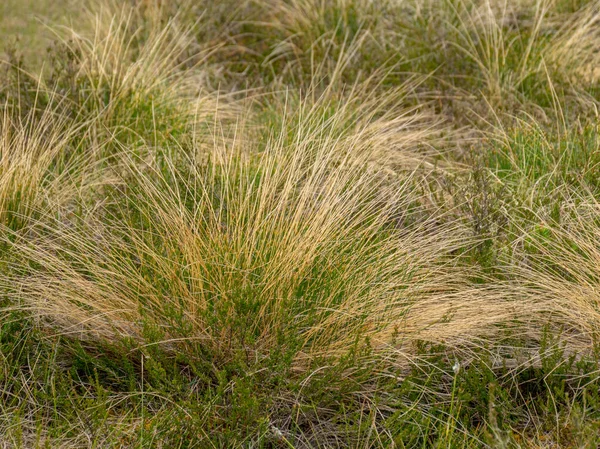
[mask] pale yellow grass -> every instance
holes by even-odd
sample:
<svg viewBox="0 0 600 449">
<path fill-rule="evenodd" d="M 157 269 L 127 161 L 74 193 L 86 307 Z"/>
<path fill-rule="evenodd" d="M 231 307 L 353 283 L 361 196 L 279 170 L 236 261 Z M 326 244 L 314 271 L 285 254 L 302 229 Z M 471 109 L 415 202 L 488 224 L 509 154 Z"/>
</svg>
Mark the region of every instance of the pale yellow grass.
<svg viewBox="0 0 600 449">
<path fill-rule="evenodd" d="M 517 275 L 529 290 L 528 295 L 540 304 L 547 321 L 553 328 L 562 329 L 561 338 L 570 344 L 570 351 L 576 351 L 581 356 L 590 356 L 595 348 L 600 334 L 600 245 L 600 204 L 591 196 L 574 195 L 573 203 L 565 207 L 560 227 L 552 223 L 546 223 L 541 217 L 539 227 L 545 229 L 547 237 L 532 237 L 530 245 L 537 251 L 516 268 Z"/>
<path fill-rule="evenodd" d="M 192 347 L 199 342 L 224 357 L 242 346 L 255 359 L 265 356 L 283 334 L 300 343 L 296 358 L 299 369 L 315 358 L 346 355 L 357 343 L 365 342 L 395 365 L 406 364 L 417 341 L 446 344 L 456 348 L 470 348 L 496 333 L 499 325 L 511 326 L 527 305 L 522 302 L 518 311 L 510 294 L 471 285 L 468 271 L 459 267 L 449 254 L 470 242 L 459 225 L 436 223 L 435 216 L 408 227 L 402 225 L 411 203 L 419 199 L 414 191 L 417 174 L 391 181 L 369 166 L 367 149 L 373 146 L 373 136 L 368 127 L 343 138 L 333 132 L 315 131 L 321 126 L 335 131 L 337 115 L 325 122 L 309 113 L 293 130 L 291 140 L 287 122 L 265 142 L 248 148 L 249 138 L 223 142 L 216 138 L 207 163 L 188 159 L 184 176 L 167 157 L 168 176 L 151 163 L 142 164 L 125 156 L 126 178 L 140 192 L 128 197 L 130 212 L 149 219 L 148 229 L 121 222 L 102 224 L 103 208 L 87 211 L 86 223 L 66 228 L 59 222 L 47 224 L 38 239 L 18 242 L 12 247 L 25 260 L 35 260 L 39 268 L 22 277 L 4 277 L 15 301 L 61 333 L 74 334 L 80 338 L 115 342 L 127 336 L 145 345 L 144 326 L 154 326 L 164 331 L 163 347 L 193 353 Z M 184 333 L 173 323 L 172 310 L 180 310 L 187 329 Z M 252 303 L 254 312 L 246 316 L 239 303 Z M 224 315 L 216 321 L 210 319 L 213 310 Z M 362 138 L 369 143 L 357 154 Z M 382 144 L 389 138 L 384 132 Z"/>
<path fill-rule="evenodd" d="M 0 224 L 7 225 L 15 222 L 24 225 L 33 213 L 48 207 L 55 207 L 68 201 L 75 193 L 71 180 L 64 173 L 74 161 L 69 161 L 68 153 L 75 151 L 72 139 L 80 126 L 69 123 L 59 115 L 59 111 L 47 108 L 42 111 L 40 117 L 35 117 L 35 111 L 20 119 L 10 113 L 11 108 L 6 108 L 0 117 Z M 60 169 L 52 170 L 52 164 L 58 164 L 60 155 L 64 156 L 62 173 Z"/>
<path fill-rule="evenodd" d="M 432 144 L 438 134 L 437 120 L 419 109 L 401 107 L 402 89 L 383 98 L 358 85 L 340 95 L 334 88 L 348 57 L 342 55 L 329 73 L 332 86 L 295 103 L 285 101 L 273 112 L 282 119 L 267 133 L 241 117 L 233 128 L 227 111 L 215 127 L 211 114 L 221 115 L 218 101 L 211 95 L 191 96 L 190 79 L 178 64 L 189 35 L 170 21 L 164 28 L 136 29 L 134 12 L 126 8 L 116 14 L 101 12 L 87 34 L 69 33 L 82 80 L 89 80 L 93 130 L 112 125 L 110 120 L 151 98 L 184 116 L 184 123 L 197 123 L 193 142 L 164 144 L 158 137 L 134 148 L 117 142 L 111 171 L 120 173 L 120 188 L 111 180 L 105 188 L 116 196 L 94 201 L 80 197 L 83 218 L 66 225 L 62 220 L 39 222 L 35 238 L 8 242 L 17 256 L 16 270 L 4 275 L 3 282 L 11 299 L 58 332 L 86 339 L 114 342 L 126 337 L 146 345 L 145 327 L 161 328 L 163 347 L 192 353 L 197 342 L 224 357 L 242 348 L 257 358 L 266 355 L 282 335 L 299 342 L 296 359 L 299 369 L 318 357 L 343 356 L 358 343 L 368 344 L 393 364 L 406 364 L 417 341 L 447 344 L 458 349 L 478 346 L 502 327 L 512 326 L 529 310 L 526 301 L 516 307 L 512 293 L 471 284 L 471 271 L 461 267 L 453 253 L 474 243 L 460 223 L 446 223 L 434 209 L 417 215 L 412 224 L 410 213 L 420 202 L 421 167 L 436 156 Z M 145 225 L 122 218 L 112 222 L 111 213 L 127 204 L 132 215 L 145 218 Z M 148 35 L 135 52 L 126 30 L 131 27 Z M 182 315 L 185 331 L 173 322 L 173 310 Z M 108 104 L 101 94 L 104 85 L 111 86 Z M 252 313 L 241 311 L 239 304 L 251 303 Z M 105 140 L 92 138 L 100 152 Z M 210 318 L 214 308 L 222 315 L 215 321 Z M 29 270 L 27 261 L 36 261 L 37 270 Z M 384 171 L 391 160 L 395 170 Z M 152 118 L 159 127 L 161 116 Z"/>
</svg>

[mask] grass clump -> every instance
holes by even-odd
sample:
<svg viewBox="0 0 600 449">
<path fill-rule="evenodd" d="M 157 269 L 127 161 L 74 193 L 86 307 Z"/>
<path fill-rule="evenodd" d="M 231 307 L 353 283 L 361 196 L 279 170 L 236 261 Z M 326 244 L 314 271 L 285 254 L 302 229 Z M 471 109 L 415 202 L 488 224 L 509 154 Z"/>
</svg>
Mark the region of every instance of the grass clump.
<svg viewBox="0 0 600 449">
<path fill-rule="evenodd" d="M 595 447 L 599 413 L 597 259 L 598 146 L 596 117 L 597 2 L 457 0 L 400 2 L 284 0 L 242 2 L 134 1 L 125 3 L 90 1 L 75 28 L 56 27 L 57 43 L 34 63 L 20 57 L 18 45 L 6 54 L 0 81 L 0 447 L 118 448 L 129 447 L 369 448 L 398 447 L 473 448 Z"/>
</svg>

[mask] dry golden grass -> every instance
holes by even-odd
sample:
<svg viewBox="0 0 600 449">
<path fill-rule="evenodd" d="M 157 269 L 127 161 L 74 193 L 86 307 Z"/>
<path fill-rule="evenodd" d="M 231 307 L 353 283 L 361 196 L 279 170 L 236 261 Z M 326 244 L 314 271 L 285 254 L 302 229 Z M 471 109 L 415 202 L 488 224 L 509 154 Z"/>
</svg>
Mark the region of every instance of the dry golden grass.
<svg viewBox="0 0 600 449">
<path fill-rule="evenodd" d="M 75 150 L 72 140 L 80 125 L 70 123 L 55 110 L 48 108 L 43 110 L 40 117 L 36 117 L 34 112 L 22 118 L 14 118 L 7 108 L 0 119 L 0 221 L 3 226 L 24 226 L 34 213 L 63 204 L 77 195 L 71 180 L 66 173 L 73 161 L 69 161 L 69 153 Z"/>
<path fill-rule="evenodd" d="M 44 229 L 36 240 L 16 242 L 15 249 L 26 260 L 36 260 L 43 269 L 4 278 L 16 301 L 66 332 L 88 333 L 93 338 L 115 339 L 127 336 L 143 341 L 142 321 L 164 329 L 170 310 L 179 308 L 192 329 L 187 337 L 165 330 L 165 340 L 202 340 L 218 353 L 230 345 L 239 319 L 250 320 L 248 331 L 256 351 L 267 351 L 289 323 L 306 319 L 301 291 L 312 288 L 320 292 L 311 301 L 310 324 L 297 324 L 302 330 L 299 357 L 344 353 L 359 336 L 378 348 L 405 351 L 406 343 L 421 340 L 452 345 L 481 345 L 481 338 L 493 335 L 497 325 L 510 325 L 536 311 L 535 301 L 513 301 L 522 294 L 520 289 L 472 286 L 469 273 L 449 255 L 471 243 L 462 225 L 442 225 L 435 213 L 406 230 L 397 224 L 408 218 L 406 210 L 424 201 L 416 193 L 423 167 L 432 167 L 438 151 L 432 149 L 440 128 L 433 117 L 415 108 L 402 108 L 404 93 L 416 87 L 408 85 L 390 92 L 385 99 L 369 89 L 375 81 L 370 80 L 340 95 L 341 72 L 347 61 L 343 54 L 329 73 L 330 85 L 319 93 L 316 88 L 301 103 L 284 101 L 273 109 L 281 118 L 267 136 L 241 120 L 232 139 L 228 124 L 219 125 L 190 148 L 173 146 L 169 151 L 142 146 L 142 156 L 130 154 L 130 147 L 119 147 L 125 162 L 117 166 L 124 192 L 132 181 L 139 191 L 114 198 L 127 203 L 149 223 L 103 222 L 110 214 L 103 202 L 87 204 L 86 221 L 64 228 L 63 222 L 36 223 Z M 161 121 L 173 120 L 169 114 L 181 115 L 184 128 L 222 111 L 213 95 L 194 96 L 192 71 L 182 69 L 182 58 L 190 44 L 191 30 L 180 30 L 177 20 L 147 25 L 133 8 L 112 6 L 95 17 L 91 34 L 71 32 L 65 42 L 76 61 L 75 80 L 83 80 L 95 129 L 109 128 L 111 138 L 121 130 L 137 133 L 136 122 L 120 121 L 132 110 L 149 108 L 153 122 L 155 107 L 161 109 Z M 462 51 L 478 63 L 492 97 L 505 95 L 505 82 L 519 84 L 540 66 L 531 63 L 549 3 L 537 2 L 527 50 L 518 67 L 504 79 L 509 47 L 502 25 L 515 11 L 486 2 L 461 3 L 449 12 L 458 16 L 457 33 L 464 38 Z M 39 207 L 48 168 L 72 136 L 52 119 L 41 119 L 39 129 L 8 132 L 16 126 L 4 117 L 3 155 L 19 154 L 19 163 L 12 157 L 3 158 L 3 201 L 7 204 L 20 195 L 17 213 L 26 217 Z M 313 29 L 316 18 L 326 17 L 323 4 L 296 2 L 276 7 L 277 26 L 285 30 Z M 205 316 L 216 301 L 225 311 L 223 321 L 212 325 Z M 236 302 L 251 301 L 253 313 L 240 318 Z M 149 143 L 158 143 L 159 124 L 152 122 Z M 157 279 L 169 280 L 167 294 L 153 283 Z M 160 242 L 157 248 L 147 241 L 146 228 Z M 568 25 L 562 35 L 591 27 Z M 395 168 L 386 175 L 378 173 L 378 167 Z M 52 183 L 65 183 L 59 175 Z"/>
<path fill-rule="evenodd" d="M 515 268 L 517 276 L 529 290 L 529 295 L 541 304 L 542 312 L 547 315 L 547 321 L 557 328 L 563 328 L 562 336 L 569 344 L 572 351 L 579 352 L 581 356 L 589 356 L 594 349 L 600 330 L 600 298 L 598 294 L 598 271 L 600 259 L 598 244 L 598 231 L 600 204 L 591 196 L 574 193 L 571 204 L 565 208 L 560 226 L 540 218 L 538 235 L 531 235 L 528 242 L 534 249 L 534 253 Z"/>
<path fill-rule="evenodd" d="M 126 158 L 127 196 L 115 195 L 112 204 L 85 212 L 85 223 L 67 228 L 59 221 L 44 226 L 39 238 L 16 243 L 12 248 L 23 257 L 24 264 L 13 267 L 19 275 L 6 277 L 2 283 L 12 291 L 13 300 L 63 333 L 115 342 L 126 336 L 145 344 L 144 331 L 148 326 L 161 330 L 166 347 L 191 352 L 196 341 L 222 357 L 243 348 L 261 358 L 284 336 L 297 344 L 298 363 L 318 357 L 347 354 L 357 342 L 366 341 L 378 352 L 397 354 L 387 360 L 405 364 L 413 343 L 419 340 L 467 348 L 479 338 L 494 335 L 495 326 L 516 318 L 511 298 L 485 288 L 471 287 L 468 273 L 449 258 L 451 252 L 468 243 L 467 235 L 454 225 L 435 224 L 435 216 L 407 227 L 401 223 L 412 220 L 407 209 L 418 200 L 410 173 L 405 180 L 385 177 L 370 168 L 367 157 L 378 137 L 370 126 L 341 137 L 335 132 L 344 116 L 342 108 L 326 121 L 307 110 L 292 127 L 286 121 L 263 143 L 248 148 L 249 139 L 240 138 L 230 146 L 216 139 L 205 163 L 187 158 L 183 174 L 176 161 L 162 156 L 159 165 Z M 125 216 L 112 223 L 110 219 L 112 206 Z M 28 270 L 26 261 L 36 261 L 38 269 Z M 390 140 L 384 129 L 380 145 Z"/>
<path fill-rule="evenodd" d="M 567 18 L 549 47 L 545 58 L 548 62 L 559 68 L 572 83 L 576 85 L 586 84 L 593 85 L 597 83 L 599 74 L 597 68 L 599 62 L 597 49 L 600 44 L 600 3 L 593 1 L 572 16 Z"/>
<path fill-rule="evenodd" d="M 599 266 L 600 208 L 594 188 L 596 141 L 584 133 L 584 118 L 577 117 L 582 132 L 569 134 L 571 101 L 594 117 L 599 14 L 596 0 L 574 13 L 559 13 L 557 0 L 465 0 L 382 2 L 363 0 L 272 0 L 246 3 L 217 19 L 196 14 L 194 4 L 183 0 L 181 12 L 172 13 L 175 3 L 97 1 L 74 28 L 56 27 L 58 66 L 34 76 L 15 70 L 29 82 L 1 90 L 0 145 L 0 317 L 26 317 L 43 337 L 100 359 L 127 349 L 134 383 L 161 377 L 144 369 L 144 355 L 160 353 L 149 369 L 187 371 L 201 365 L 204 386 L 184 387 L 176 393 L 197 400 L 201 387 L 225 404 L 208 399 L 201 419 L 214 419 L 213 435 L 242 419 L 231 412 L 236 386 L 268 370 L 300 380 L 296 391 L 285 381 L 275 380 L 280 395 L 262 423 L 271 433 L 290 422 L 269 413 L 304 413 L 314 435 L 332 425 L 332 442 L 342 424 L 324 420 L 329 406 L 350 407 L 360 433 L 368 413 L 375 434 L 401 409 L 393 395 L 404 385 L 377 389 L 388 380 L 425 366 L 423 348 L 443 347 L 442 374 L 431 371 L 413 408 L 435 421 L 438 404 L 449 420 L 435 431 L 438 447 L 461 438 L 455 401 L 466 404 L 500 378 L 472 380 L 476 393 L 457 388 L 464 365 L 485 365 L 492 354 L 489 373 L 496 377 L 502 363 L 509 377 L 541 366 L 542 353 L 522 364 L 517 349 L 539 353 L 545 324 L 582 359 L 593 359 L 600 326 Z M 342 365 L 339 395 L 320 410 L 301 408 L 302 394 Z M 4 406 L 1 395 L 20 398 L 27 410 L 39 407 L 28 383 L 15 393 L 2 382 L 17 371 L 0 362 L 0 431 L 22 404 Z M 143 441 L 146 422 L 114 404 L 131 399 L 117 394 L 106 400 L 107 414 L 131 439 Z M 101 447 L 114 436 L 93 440 L 82 417 L 64 437 L 47 436 L 58 447 Z M 496 411 L 472 420 L 475 434 L 502 443 L 505 434 L 483 435 L 478 425 L 497 431 Z M 22 419 L 28 444 L 45 433 L 30 415 Z M 270 359 L 290 360 L 288 372 Z M 355 373 L 372 366 L 369 380 Z M 0 447 L 19 444 L 0 436 Z M 447 361 L 458 357 L 452 376 Z"/>
</svg>

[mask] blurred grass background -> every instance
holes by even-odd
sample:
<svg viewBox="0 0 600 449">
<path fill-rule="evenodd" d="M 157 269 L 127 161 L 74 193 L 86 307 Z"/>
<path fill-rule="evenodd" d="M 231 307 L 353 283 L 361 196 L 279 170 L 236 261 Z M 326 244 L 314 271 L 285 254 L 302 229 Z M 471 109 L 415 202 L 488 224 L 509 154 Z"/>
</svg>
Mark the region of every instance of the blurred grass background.
<svg viewBox="0 0 600 449">
<path fill-rule="evenodd" d="M 52 43 L 54 38 L 52 31 L 44 25 L 65 25 L 71 23 L 73 18 L 77 11 L 83 9 L 84 2 L 73 0 L 1 0 L 0 5 L 0 57 L 4 59 L 6 50 L 12 46 L 18 41 L 23 41 L 27 44 L 19 46 L 20 52 L 27 61 L 35 65 L 42 63 L 40 57 Z"/>
</svg>

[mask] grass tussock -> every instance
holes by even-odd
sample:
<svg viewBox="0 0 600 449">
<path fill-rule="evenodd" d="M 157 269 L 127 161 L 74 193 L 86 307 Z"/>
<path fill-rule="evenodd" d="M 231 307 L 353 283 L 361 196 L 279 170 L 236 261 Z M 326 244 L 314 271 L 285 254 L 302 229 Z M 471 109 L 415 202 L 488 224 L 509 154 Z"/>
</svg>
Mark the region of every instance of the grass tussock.
<svg viewBox="0 0 600 449">
<path fill-rule="evenodd" d="M 573 349 L 580 356 L 596 350 L 596 343 L 598 336 L 598 310 L 599 302 L 594 290 L 597 277 L 597 240 L 596 236 L 597 214 L 597 203 L 587 195 L 575 193 L 567 204 L 562 208 L 560 222 L 545 220 L 540 217 L 537 229 L 528 236 L 527 247 L 529 253 L 526 266 L 520 268 L 518 274 L 539 299 L 548 303 L 548 311 L 554 315 L 553 320 L 556 326 L 564 327 L 564 339 L 573 340 Z"/>
<path fill-rule="evenodd" d="M 219 144 L 201 161 L 188 160 L 182 169 L 170 158 L 139 167 L 134 159 L 126 159 L 124 180 L 105 197 L 104 204 L 85 214 L 86 220 L 66 232 L 60 222 L 49 225 L 40 238 L 14 245 L 26 261 L 15 267 L 20 277 L 7 279 L 21 301 L 28 302 L 37 314 L 76 332 L 111 340 L 127 337 L 144 342 L 144 328 L 156 329 L 166 342 L 197 341 L 218 357 L 231 358 L 230 352 L 246 351 L 250 360 L 260 359 L 283 340 L 297 358 L 346 354 L 355 344 L 402 351 L 415 340 L 449 344 L 475 334 L 511 314 L 502 299 L 494 301 L 489 293 L 469 287 L 467 275 L 447 256 L 465 244 L 466 237 L 453 225 L 437 224 L 431 219 L 414 223 L 419 207 L 410 176 L 402 181 L 375 174 L 363 155 L 356 157 L 352 136 L 343 140 L 325 131 L 311 137 L 307 131 L 317 124 L 300 122 L 291 137 L 286 127 L 253 151 L 235 141 L 232 148 Z M 456 326 L 441 325 L 445 316 L 458 322 Z M 491 312 L 475 320 L 484 308 Z M 32 271 L 24 268 L 32 263 L 37 267 Z"/>
<path fill-rule="evenodd" d="M 54 28 L 56 42 L 32 65 L 17 45 L 7 50 L 0 74 L 0 448 L 247 447 L 251 448 L 388 447 L 478 448 L 596 447 L 600 423 L 598 344 L 600 299 L 597 294 L 598 232 L 598 5 L 596 1 L 534 0 L 468 0 L 420 1 L 314 0 L 222 2 L 93 1 L 77 12 L 76 25 Z"/>
<path fill-rule="evenodd" d="M 37 119 L 32 113 L 22 118 L 14 117 L 7 108 L 2 115 L 0 142 L 0 218 L 3 227 L 18 231 L 26 227 L 29 222 L 37 216 L 60 206 L 77 196 L 75 178 L 72 173 L 77 170 L 78 160 L 71 155 L 75 151 L 72 139 L 77 134 L 79 126 L 70 123 L 51 109 L 45 109 Z"/>
</svg>

